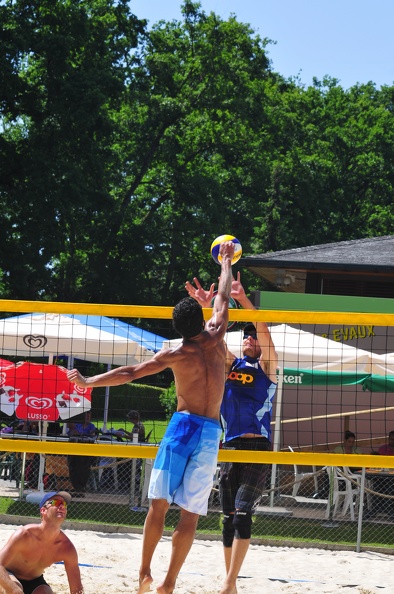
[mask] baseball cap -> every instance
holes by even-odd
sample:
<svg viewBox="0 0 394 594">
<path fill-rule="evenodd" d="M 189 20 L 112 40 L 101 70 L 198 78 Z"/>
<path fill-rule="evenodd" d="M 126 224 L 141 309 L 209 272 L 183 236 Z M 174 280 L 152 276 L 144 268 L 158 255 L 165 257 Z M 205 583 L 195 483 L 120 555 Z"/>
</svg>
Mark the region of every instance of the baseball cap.
<svg viewBox="0 0 394 594">
<path fill-rule="evenodd" d="M 243 333 L 246 334 L 256 334 L 257 332 L 255 325 L 252 323 L 248 323 L 244 326 L 243 331 Z"/>
<path fill-rule="evenodd" d="M 43 507 L 46 502 L 56 496 L 60 496 L 61 497 L 65 500 L 68 505 L 73 497 L 67 492 L 63 491 L 56 491 L 54 492 L 50 492 L 45 494 L 40 503 L 40 509 Z"/>
</svg>

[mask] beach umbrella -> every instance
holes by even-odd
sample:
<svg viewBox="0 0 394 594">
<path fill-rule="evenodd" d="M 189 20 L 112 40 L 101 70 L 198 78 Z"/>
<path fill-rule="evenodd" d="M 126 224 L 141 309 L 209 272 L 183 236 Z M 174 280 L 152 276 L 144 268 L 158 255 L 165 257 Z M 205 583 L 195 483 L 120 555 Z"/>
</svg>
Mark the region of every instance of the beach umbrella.
<svg viewBox="0 0 394 594">
<path fill-rule="evenodd" d="M 40 436 L 45 439 L 48 422 L 56 422 L 59 418 L 63 421 L 91 409 L 91 388 L 81 388 L 70 382 L 67 377 L 65 368 L 51 364 L 39 364 L 27 362 L 22 362 L 12 366 L 1 367 L 0 376 L 0 410 L 8 416 L 15 414 L 19 419 L 37 422 L 40 429 Z M 43 479 L 45 463 L 44 456 L 40 454 L 40 461 L 38 477 L 39 492 L 42 493 L 44 489 Z"/>
<path fill-rule="evenodd" d="M 164 338 L 146 330 L 118 320 L 102 316 L 49 314 L 36 313 L 10 317 L 0 320 L 0 354 L 24 357 L 48 357 L 48 363 L 52 363 L 54 356 L 67 356 L 72 367 L 74 358 L 87 361 L 103 363 L 107 364 L 109 370 L 111 365 L 132 365 L 149 359 L 162 347 Z M 110 390 L 106 387 L 104 410 L 104 430 L 106 430 L 108 415 Z"/>
<path fill-rule="evenodd" d="M 0 358 L 0 373 L 3 368 L 11 367 L 15 365 L 16 364 L 12 362 L 4 359 Z"/>
<path fill-rule="evenodd" d="M 91 409 L 91 388 L 81 388 L 67 380 L 66 369 L 60 366 L 51 364 L 39 364 L 27 362 L 22 362 L 15 365 L 1 368 L 0 379 L 0 410 L 8 416 L 15 414 L 17 418 L 27 420 L 53 422 L 59 419 L 63 421 Z"/>
</svg>

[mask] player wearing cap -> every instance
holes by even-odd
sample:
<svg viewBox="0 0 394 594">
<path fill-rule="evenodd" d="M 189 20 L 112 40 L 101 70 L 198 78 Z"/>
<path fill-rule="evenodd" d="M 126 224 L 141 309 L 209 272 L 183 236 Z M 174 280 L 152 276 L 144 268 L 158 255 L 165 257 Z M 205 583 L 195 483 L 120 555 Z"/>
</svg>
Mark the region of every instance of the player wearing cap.
<svg viewBox="0 0 394 594">
<path fill-rule="evenodd" d="M 83 587 L 81 581 L 77 552 L 73 544 L 60 528 L 67 515 L 67 506 L 71 500 L 71 495 L 64 491 L 46 493 L 40 503 L 40 509 L 41 523 L 22 526 L 14 532 L 0 552 L 0 591 L 10 594 L 41 594 L 54 594 L 52 590 L 43 577 L 43 571 L 56 562 L 63 562 L 66 570 L 70 590 L 70 594 L 83 594 Z"/>
<path fill-rule="evenodd" d="M 278 359 L 268 326 L 263 321 L 255 324 L 249 323 L 243 329 L 242 357 L 238 358 L 227 350 L 227 376 L 221 410 L 221 415 L 224 427 L 224 438 L 223 449 L 267 451 L 271 449 L 271 411 L 277 383 L 277 369 Z M 219 487 L 223 516 L 223 538 L 226 578 L 219 594 L 233 594 L 237 593 L 236 582 L 251 540 L 252 514 L 264 489 L 269 465 L 257 463 L 240 463 L 226 462 L 221 464 Z M 195 287 L 189 281 L 185 287 L 189 294 L 204 307 L 208 307 L 213 296 L 214 284 L 206 292 L 197 279 L 194 279 Z M 237 279 L 232 281 L 231 295 L 244 309 L 256 309 L 246 295 L 238 271 Z"/>
</svg>

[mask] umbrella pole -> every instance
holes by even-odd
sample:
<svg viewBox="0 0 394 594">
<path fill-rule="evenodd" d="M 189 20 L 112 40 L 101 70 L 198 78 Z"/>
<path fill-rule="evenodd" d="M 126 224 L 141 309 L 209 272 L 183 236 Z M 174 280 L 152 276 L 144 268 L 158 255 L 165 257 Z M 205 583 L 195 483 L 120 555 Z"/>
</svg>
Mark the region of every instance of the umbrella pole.
<svg viewBox="0 0 394 594">
<path fill-rule="evenodd" d="M 26 452 L 24 451 L 22 455 L 21 477 L 20 485 L 19 498 L 21 502 L 23 500 L 24 490 L 25 471 L 26 465 Z"/>
<path fill-rule="evenodd" d="M 43 479 L 45 468 L 45 457 L 42 453 L 40 456 L 39 473 L 38 488 L 39 492 L 42 493 L 44 492 L 44 484 Z M 46 441 L 48 422 L 46 421 L 39 421 L 40 433 L 40 441 Z"/>
</svg>

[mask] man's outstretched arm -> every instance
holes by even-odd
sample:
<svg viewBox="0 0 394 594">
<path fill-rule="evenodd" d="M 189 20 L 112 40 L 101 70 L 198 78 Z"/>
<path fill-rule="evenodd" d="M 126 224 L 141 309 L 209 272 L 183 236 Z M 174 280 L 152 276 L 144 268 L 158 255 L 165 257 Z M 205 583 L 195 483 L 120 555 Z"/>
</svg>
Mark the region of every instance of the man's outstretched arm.
<svg viewBox="0 0 394 594">
<path fill-rule="evenodd" d="M 67 372 L 67 377 L 70 382 L 82 387 L 97 387 L 116 386 L 125 384 L 137 379 L 160 372 L 167 368 L 170 362 L 168 356 L 172 351 L 170 348 L 155 354 L 153 358 L 148 361 L 132 366 L 122 366 L 104 373 L 89 377 L 84 377 L 76 368 Z"/>
</svg>

